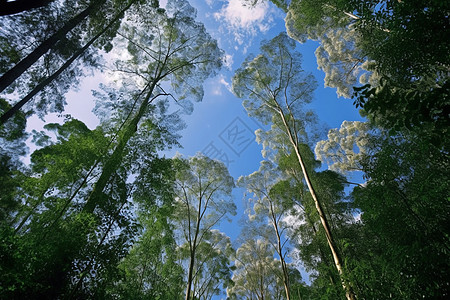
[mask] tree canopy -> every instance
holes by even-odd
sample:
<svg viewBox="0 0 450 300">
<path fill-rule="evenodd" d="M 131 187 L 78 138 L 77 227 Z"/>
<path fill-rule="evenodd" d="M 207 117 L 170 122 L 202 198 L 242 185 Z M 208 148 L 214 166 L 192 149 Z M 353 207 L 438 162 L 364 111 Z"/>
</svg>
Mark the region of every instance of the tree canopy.
<svg viewBox="0 0 450 300">
<path fill-rule="evenodd" d="M 220 73 L 226 57 L 233 57 L 220 48 L 222 31 L 200 22 L 195 8 L 186 0 L 86 0 L 34 1 L 0 1 L 0 257 L 0 299 L 162 299 L 209 300 L 221 297 L 252 300 L 343 299 L 448 299 L 450 294 L 449 131 L 449 3 L 444 1 L 293 0 L 273 2 L 285 16 L 286 31 L 263 41 L 256 53 L 248 53 L 239 68 Z M 259 164 L 250 172 L 233 177 L 243 166 L 229 167 L 222 162 L 201 153 L 189 156 L 179 152 L 187 118 L 205 95 L 204 83 L 225 85 L 239 99 L 248 115 L 260 127 L 253 133 L 262 150 Z M 360 112 L 361 120 L 341 120 L 340 128 L 323 128 L 317 114 L 311 108 L 319 81 L 302 67 L 303 42 L 314 41 L 318 69 L 324 73 L 324 86 L 334 88 L 339 97 L 351 99 Z M 66 110 L 66 96 L 87 74 L 94 74 L 100 85 L 88 97 L 95 105 L 93 112 L 100 122 L 92 128 Z M 34 114 L 42 118 L 53 111 L 61 114 L 60 122 L 46 122 L 40 130 L 26 123 Z M 218 137 L 241 133 L 235 122 Z M 256 6 L 265 0 L 241 0 L 246 6 Z M 208 111 L 218 122 L 223 112 Z"/>
</svg>

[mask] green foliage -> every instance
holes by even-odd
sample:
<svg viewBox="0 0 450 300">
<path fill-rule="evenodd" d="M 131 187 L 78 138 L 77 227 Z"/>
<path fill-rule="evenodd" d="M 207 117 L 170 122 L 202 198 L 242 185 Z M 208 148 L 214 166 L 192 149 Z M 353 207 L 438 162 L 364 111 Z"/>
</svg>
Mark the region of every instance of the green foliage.
<svg viewBox="0 0 450 300">
<path fill-rule="evenodd" d="M 450 65 L 449 46 L 445 41 L 449 38 L 448 15 L 450 8 L 448 3 L 440 1 L 425 1 L 421 0 L 407 1 L 358 1 L 350 1 L 350 6 L 356 8 L 363 21 L 357 23 L 358 29 L 363 36 L 361 47 L 371 59 L 375 60 L 380 73 L 390 78 L 399 85 L 413 81 L 424 76 L 431 76 L 437 78 L 446 74 Z"/>
<path fill-rule="evenodd" d="M 274 259 L 270 244 L 266 241 L 259 239 L 248 239 L 237 249 L 235 257 L 235 265 L 236 269 L 233 274 L 234 285 L 227 290 L 228 295 L 233 299 L 240 299 L 244 298 L 251 299 L 278 299 L 283 292 L 283 286 L 279 279 L 281 268 L 279 261 Z"/>
<path fill-rule="evenodd" d="M 449 266 L 448 257 L 449 250 L 448 229 L 448 212 L 450 208 L 448 204 L 448 167 L 449 163 L 447 155 L 415 135 L 406 133 L 392 137 L 385 135 L 379 139 L 372 141 L 374 151 L 366 157 L 363 164 L 368 180 L 366 186 L 355 189 L 353 193 L 355 204 L 362 212 L 361 218 L 363 238 L 355 241 L 359 248 L 365 248 L 361 254 L 362 262 L 356 262 L 356 273 L 361 276 L 362 294 L 367 294 L 367 298 L 372 299 L 391 294 L 393 298 L 445 298 L 448 294 L 448 279 L 445 273 Z"/>
<path fill-rule="evenodd" d="M 315 153 L 318 159 L 328 164 L 329 169 L 335 171 L 345 174 L 348 172 L 361 170 L 360 162 L 367 150 L 367 145 L 371 131 L 370 125 L 368 123 L 356 121 L 352 122 L 348 121 L 344 121 L 339 129 L 329 129 L 327 136 L 328 140 L 323 140 L 318 142 L 315 147 Z"/>
<path fill-rule="evenodd" d="M 21 193 L 20 188 L 25 177 L 21 170 L 22 164 L 18 159 L 26 153 L 26 148 L 25 141 L 28 136 L 25 131 L 26 127 L 26 119 L 24 114 L 17 114 L 9 123 L 0 126 L 0 213 L 0 224 L 10 222 L 14 213 L 20 205 L 20 200 L 19 202 L 16 195 Z M 10 105 L 2 98 L 0 98 L 0 113 L 8 109 Z"/>
<path fill-rule="evenodd" d="M 185 262 L 186 278 L 186 299 L 192 299 L 220 294 L 219 284 L 225 288 L 230 283 L 229 256 L 232 251 L 229 239 L 215 229 L 222 220 L 236 214 L 236 206 L 231 197 L 231 193 L 234 186 L 234 179 L 230 176 L 226 167 L 222 162 L 216 161 L 202 155 L 198 154 L 188 159 L 176 157 L 174 163 L 176 172 L 175 177 L 175 211 L 173 215 L 173 221 L 176 226 L 180 244 L 180 259 Z"/>
<path fill-rule="evenodd" d="M 448 80 L 441 82 L 432 82 L 436 79 L 430 78 L 428 79 L 420 79 L 413 83 L 409 84 L 398 85 L 390 79 L 382 79 L 378 87 L 371 87 L 369 84 L 360 88 L 355 88 L 355 103 L 357 107 L 361 106 L 371 119 L 379 126 L 389 129 L 392 134 L 406 129 L 420 134 L 427 142 L 432 144 L 438 148 L 448 149 L 449 137 L 448 129 L 450 124 L 448 116 L 450 111 L 450 84 Z"/>
<path fill-rule="evenodd" d="M 169 223 L 174 207 L 170 202 L 162 204 L 153 203 L 152 198 L 147 196 L 140 201 L 145 199 L 149 202 L 139 206 L 140 215 L 139 218 L 143 231 L 141 236 L 124 259 L 118 265 L 119 275 L 115 282 L 110 282 L 105 295 L 110 298 L 129 299 L 181 299 L 184 287 L 182 267 L 177 263 L 176 250 L 176 243 L 173 233 L 174 227 Z M 152 194 L 154 195 L 155 187 L 160 192 L 164 194 L 167 190 L 154 186 Z M 140 195 L 146 194 L 146 190 L 142 187 L 138 189 Z M 173 178 L 166 178 L 172 182 Z"/>
<path fill-rule="evenodd" d="M 311 39 L 319 40 L 321 44 L 316 53 L 319 67 L 326 72 L 325 84 L 337 88 L 337 93 L 346 97 L 351 97 L 351 84 L 356 85 L 356 78 L 362 74 L 359 85 L 353 88 L 354 105 L 363 107 L 369 118 L 376 120 L 377 125 L 393 131 L 414 128 L 416 133 L 423 130 L 423 138 L 438 147 L 447 147 L 449 102 L 448 97 L 448 72 L 450 64 L 449 46 L 447 42 L 450 35 L 448 21 L 449 3 L 440 1 L 370 1 L 354 0 L 350 1 L 330 0 L 319 1 L 301 0 L 290 3 L 286 20 L 289 35 L 301 42 Z"/>
<path fill-rule="evenodd" d="M 62 3 L 56 1 L 41 9 L 5 18 L 5 27 L 11 29 L 2 31 L 0 41 L 0 48 L 6 49 L 5 53 L 12 57 L 4 59 L 4 64 L 0 67 L 3 71 L 0 80 L 0 91 L 6 90 L 8 94 L 16 93 L 11 97 L 10 102 L 15 102 L 14 96 L 18 95 L 22 100 L 18 101 L 7 115 L 2 115 L 2 123 L 35 97 L 34 106 L 28 106 L 27 114 L 36 113 L 42 118 L 47 112 L 63 112 L 65 103 L 65 93 L 71 88 L 77 85 L 81 76 L 85 75 L 88 69 L 98 68 L 99 62 L 98 49 L 111 50 L 112 46 L 111 41 L 117 32 L 124 12 L 139 1 L 135 0 L 125 1 L 106 0 L 78 1 L 67 0 Z M 4 46 L 2 41 L 7 41 L 8 45 Z M 23 39 L 24 34 L 28 39 Z"/>
<path fill-rule="evenodd" d="M 317 159 L 311 150 L 316 116 L 306 108 L 318 83 L 301 68 L 301 55 L 285 33 L 261 44 L 261 54 L 248 56 L 233 78 L 233 92 L 241 98 L 249 115 L 272 127 L 256 132 L 265 158 L 259 170 L 238 180 L 238 185 L 245 188 L 249 214 L 239 248 L 235 252 L 229 237 L 215 229 L 220 222 L 237 213 L 231 194 L 235 182 L 223 164 L 200 155 L 189 158 L 162 159 L 159 153 L 177 144 L 178 130 L 184 127 L 179 111 L 192 112 L 193 102 L 202 100 L 204 79 L 217 73 L 224 54 L 196 18 L 196 11 L 187 1 L 171 0 L 163 10 L 157 1 L 131 0 L 98 0 L 77 2 L 68 0 L 28 13 L 2 19 L 5 29 L 0 34 L 0 72 L 5 73 L 88 6 L 88 15 L 62 36 L 5 92 L 21 96 L 54 72 L 97 33 L 105 31 L 95 42 L 95 48 L 83 54 L 79 64 L 69 67 L 52 86 L 47 86 L 30 112 L 63 111 L 65 93 L 85 72 L 82 66 L 98 67 L 96 48 L 122 57 L 110 66 L 115 82 L 94 93 L 98 101 L 95 111 L 101 120 L 99 128 L 91 129 L 78 120 L 67 118 L 64 124 L 46 124 L 43 131 L 31 133 L 38 149 L 31 154 L 29 167 L 19 160 L 26 152 L 26 113 L 18 113 L 0 129 L 0 299 L 209 299 L 227 290 L 229 298 L 302 299 L 343 299 L 350 285 L 359 299 L 445 299 L 449 297 L 449 178 L 448 140 L 449 88 L 448 4 L 440 1 L 302 0 L 273 2 L 287 12 L 286 23 L 289 35 L 302 42 L 313 38 L 321 43 L 316 53 L 319 68 L 326 72 L 325 85 L 338 87 L 338 94 L 348 97 L 353 87 L 355 103 L 369 119 L 369 123 L 344 122 L 340 129 L 329 130 L 328 140 L 316 144 Z M 342 172 L 360 168 L 366 181 L 346 197 L 346 178 L 330 169 Z M 311 285 L 305 286 L 296 263 L 300 263 L 309 273 Z M 10 109 L 12 100 L 0 98 L 0 114 Z M 121 10 L 126 9 L 127 23 L 109 22 L 123 17 Z M 329 163 L 330 170 L 319 170 L 322 161 Z M 343 272 L 337 268 L 336 257 L 340 255 Z M 173 100 L 181 109 L 176 111 L 168 105 Z M 259 1 L 246 1 L 252 6 Z"/>
<path fill-rule="evenodd" d="M 249 115 L 256 118 L 265 124 L 277 120 L 281 122 L 279 114 L 281 112 L 286 116 L 290 116 L 298 120 L 303 116 L 307 117 L 308 112 L 305 112 L 304 105 L 312 101 L 312 93 L 317 85 L 311 74 L 305 74 L 301 66 L 301 54 L 295 51 L 295 42 L 288 37 L 285 33 L 282 33 L 270 41 L 265 41 L 261 43 L 261 54 L 255 57 L 249 55 L 242 65 L 236 72 L 233 78 L 233 91 L 239 98 L 243 98 L 243 104 Z M 300 124 L 298 131 L 304 128 L 305 124 Z"/>
</svg>

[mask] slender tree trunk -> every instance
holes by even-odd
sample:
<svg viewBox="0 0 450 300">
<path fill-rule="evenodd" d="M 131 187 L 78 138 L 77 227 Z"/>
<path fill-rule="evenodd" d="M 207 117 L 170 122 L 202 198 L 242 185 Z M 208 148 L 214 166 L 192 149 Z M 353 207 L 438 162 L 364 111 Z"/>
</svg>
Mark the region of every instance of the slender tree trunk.
<svg viewBox="0 0 450 300">
<path fill-rule="evenodd" d="M 264 288 L 265 288 L 263 284 L 263 275 L 261 275 L 260 278 L 260 295 L 257 295 L 259 300 L 264 300 Z"/>
<path fill-rule="evenodd" d="M 322 261 L 326 264 L 330 264 L 329 263 L 328 259 L 324 252 L 320 243 L 318 245 L 319 253 L 321 260 Z M 316 228 L 314 223 L 308 214 L 305 211 L 306 218 L 308 222 L 312 228 L 315 235 L 319 234 L 318 233 L 318 231 Z M 329 275 L 330 281 L 332 285 L 336 285 L 336 283 L 333 277 L 333 274 L 329 272 L 326 272 L 330 274 Z"/>
<path fill-rule="evenodd" d="M 284 258 L 282 251 L 281 237 L 279 231 L 276 218 L 273 207 L 272 202 L 270 202 L 270 209 L 272 220 L 273 225 L 277 238 L 277 251 L 281 261 L 283 276 L 283 283 L 286 295 L 286 299 L 289 300 L 291 299 L 290 294 L 289 274 L 288 272 L 287 265 Z"/>
<path fill-rule="evenodd" d="M 0 77 L 0 93 L 4 90 L 16 80 L 20 76 L 43 55 L 49 50 L 54 47 L 57 42 L 78 25 L 89 15 L 96 10 L 96 8 L 105 2 L 107 0 L 99 0 L 95 1 L 84 10 L 77 15 L 70 19 L 67 23 L 51 36 L 40 44 L 38 47 L 29 54 L 13 67 L 5 73 Z"/>
<path fill-rule="evenodd" d="M 201 216 L 201 209 L 202 199 L 200 195 L 197 216 L 196 229 L 193 242 L 190 246 L 191 247 L 190 252 L 190 262 L 188 272 L 188 277 L 186 291 L 185 300 L 187 300 L 191 299 L 191 292 L 193 276 L 194 267 L 195 261 L 195 257 L 197 245 L 197 240 L 200 228 Z M 201 195 L 201 190 L 200 193 Z"/>
<path fill-rule="evenodd" d="M 71 58 L 66 61 L 57 71 L 38 84 L 33 90 L 20 101 L 3 114 L 0 118 L 0 126 L 3 124 L 16 113 L 38 93 L 42 90 L 55 79 L 63 72 L 80 56 L 101 36 L 116 22 L 120 19 L 125 11 L 131 7 L 131 5 L 137 0 L 131 0 L 125 8 L 120 11 L 107 25 L 103 30 L 98 33 L 84 46 L 76 51 Z"/>
<path fill-rule="evenodd" d="M 190 262 L 188 272 L 188 277 L 186 291 L 185 300 L 187 300 L 191 299 L 190 294 L 191 294 L 192 284 L 193 271 L 194 267 L 195 259 L 195 244 L 194 247 L 191 252 L 190 255 Z"/>
<path fill-rule="evenodd" d="M 286 299 L 289 300 L 291 299 L 290 294 L 289 277 L 287 266 L 286 261 L 285 263 L 284 257 L 281 261 L 283 274 L 283 282 L 286 295 Z"/>
<path fill-rule="evenodd" d="M 124 129 L 124 134 L 120 139 L 110 158 L 106 161 L 101 174 L 95 185 L 83 209 L 85 212 L 92 213 L 102 197 L 103 191 L 114 172 L 120 164 L 122 162 L 124 149 L 133 135 L 137 132 L 139 122 L 143 116 L 148 106 L 151 101 L 150 98 L 158 81 L 155 78 L 145 98 L 139 108 L 138 112 Z"/>
<path fill-rule="evenodd" d="M 344 273 L 341 258 L 336 243 L 332 234 L 330 225 L 325 215 L 321 204 L 314 189 L 309 176 L 305 165 L 303 159 L 299 150 L 299 146 L 295 139 L 289 126 L 282 110 L 280 108 L 279 112 L 288 135 L 297 157 L 304 177 L 310 193 L 314 201 L 316 209 L 319 215 L 320 220 L 325 232 L 328 244 L 332 254 L 335 266 L 341 278 L 342 286 L 346 294 L 346 298 L 349 300 L 356 300 L 356 297 L 350 286 L 348 284 L 343 278 Z"/>
<path fill-rule="evenodd" d="M 33 214 L 38 206 L 42 203 L 44 196 L 48 189 L 45 189 L 38 198 L 38 199 L 35 204 L 33 204 L 30 210 L 26 215 L 20 222 L 18 226 L 15 228 L 14 232 L 16 235 L 25 224 L 28 220 Z M 16 217 L 17 219 L 17 216 Z"/>
<path fill-rule="evenodd" d="M 165 94 L 158 94 L 152 97 L 152 95 L 159 81 L 164 77 L 162 74 L 164 68 L 167 61 L 167 56 L 165 59 L 155 72 L 155 75 L 152 80 L 148 85 L 149 86 L 147 94 L 141 104 L 137 113 L 130 122 L 125 127 L 123 135 L 119 139 L 119 141 L 110 158 L 106 161 L 101 174 L 94 187 L 83 209 L 85 212 L 92 213 L 102 197 L 103 191 L 112 175 L 122 161 L 123 157 L 123 152 L 131 137 L 137 132 L 138 124 L 147 110 L 149 104 L 156 98 L 161 95 L 167 95 Z M 143 93 L 146 88 L 144 88 Z"/>
</svg>

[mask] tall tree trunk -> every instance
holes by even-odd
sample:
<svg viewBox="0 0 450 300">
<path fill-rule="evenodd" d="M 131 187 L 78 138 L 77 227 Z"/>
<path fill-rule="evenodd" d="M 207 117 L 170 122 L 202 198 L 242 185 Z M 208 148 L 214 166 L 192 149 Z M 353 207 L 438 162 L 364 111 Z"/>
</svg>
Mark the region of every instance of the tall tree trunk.
<svg viewBox="0 0 450 300">
<path fill-rule="evenodd" d="M 283 257 L 282 263 L 283 275 L 284 277 L 283 282 L 286 295 L 286 299 L 289 300 L 291 299 L 290 294 L 289 278 L 287 266 L 285 261 Z"/>
<path fill-rule="evenodd" d="M 272 203 L 271 201 L 270 204 L 270 211 L 272 219 L 272 223 L 276 234 L 277 240 L 277 252 L 280 258 L 281 263 L 282 267 L 283 277 L 283 283 L 287 300 L 291 299 L 290 295 L 289 276 L 287 265 L 284 257 L 282 251 L 281 237 L 278 226 Z"/>
<path fill-rule="evenodd" d="M 154 98 L 160 95 L 157 95 L 150 99 L 156 86 L 158 79 L 155 79 L 152 83 L 147 93 L 145 98 L 141 104 L 137 113 L 126 127 L 125 126 L 124 132 L 112 154 L 107 160 L 103 168 L 102 172 L 93 189 L 83 209 L 85 212 L 92 213 L 102 197 L 103 191 L 111 177 L 122 161 L 124 149 L 133 135 L 137 132 L 139 122 L 142 118 L 148 106 Z"/>
<path fill-rule="evenodd" d="M 38 84 L 33 90 L 20 101 L 3 114 L 0 118 L 0 125 L 4 124 L 11 117 L 37 94 L 41 91 L 64 71 L 80 56 L 101 36 L 116 22 L 121 18 L 123 14 L 136 0 L 131 0 L 125 8 L 120 11 L 107 25 L 103 30 L 98 33 L 84 46 L 76 51 L 71 58 L 66 61 L 57 71 Z"/>
<path fill-rule="evenodd" d="M 97 7 L 103 4 L 107 0 L 96 0 L 83 11 L 78 14 L 68 21 L 67 23 L 51 36 L 44 41 L 34 50 L 13 67 L 5 73 L 0 77 L 0 93 L 4 90 L 11 84 L 20 76 L 31 66 L 43 55 L 49 50 L 62 38 L 69 32 L 82 22 L 86 17 L 96 10 Z"/>
<path fill-rule="evenodd" d="M 188 272 L 188 277 L 186 291 L 185 300 L 187 300 L 191 299 L 190 294 L 191 294 L 192 284 L 193 271 L 194 267 L 195 259 L 195 244 L 194 247 L 191 252 L 190 255 L 190 262 Z"/>
<path fill-rule="evenodd" d="M 296 154 L 299 163 L 301 167 L 302 171 L 304 177 L 310 193 L 314 201 L 316 209 L 319 215 L 320 220 L 325 232 L 328 244 L 332 254 L 335 266 L 341 278 L 341 282 L 347 298 L 349 300 L 356 300 L 356 296 L 347 282 L 343 279 L 344 273 L 340 254 L 337 248 L 337 246 L 331 231 L 331 228 L 327 219 L 325 215 L 321 204 L 318 198 L 309 176 L 305 165 L 303 159 L 299 150 L 299 146 L 297 141 L 294 137 L 290 127 L 289 126 L 282 110 L 279 108 L 279 113 L 282 119 L 287 134 Z"/>
<path fill-rule="evenodd" d="M 319 251 L 319 255 L 321 259 L 324 263 L 328 265 L 329 263 L 328 258 L 325 254 L 322 248 L 322 246 L 319 242 L 318 247 Z M 312 228 L 315 235 L 317 235 L 318 234 L 318 230 L 316 228 L 314 223 L 311 219 L 307 213 L 305 213 L 308 221 Z M 329 278 L 332 285 L 336 285 L 336 283 L 332 273 L 330 272 L 326 272 L 329 273 Z"/>
<path fill-rule="evenodd" d="M 188 277 L 186 291 L 185 300 L 187 300 L 191 299 L 190 295 L 192 286 L 194 266 L 195 262 L 195 257 L 197 245 L 197 240 L 200 229 L 200 224 L 202 215 L 201 212 L 202 197 L 200 196 L 198 209 L 197 216 L 196 229 L 193 242 L 191 243 L 190 244 L 190 262 L 188 272 Z M 200 190 L 200 195 L 201 195 L 201 191 Z M 185 200 L 188 201 L 188 199 Z"/>
</svg>

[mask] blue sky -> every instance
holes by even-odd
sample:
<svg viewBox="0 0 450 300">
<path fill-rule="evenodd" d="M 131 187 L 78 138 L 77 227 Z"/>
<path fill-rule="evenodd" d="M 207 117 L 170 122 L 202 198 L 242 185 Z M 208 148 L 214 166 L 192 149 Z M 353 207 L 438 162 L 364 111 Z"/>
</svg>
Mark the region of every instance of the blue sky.
<svg viewBox="0 0 450 300">
<path fill-rule="evenodd" d="M 220 47 L 225 51 L 226 59 L 225 66 L 217 76 L 208 80 L 205 84 L 205 95 L 203 101 L 195 104 L 194 112 L 190 115 L 183 116 L 188 127 L 181 132 L 182 136 L 181 143 L 184 149 L 175 149 L 167 154 L 170 155 L 178 151 L 185 155 L 193 155 L 204 150 L 211 144 L 224 154 L 222 160 L 228 163 L 231 175 L 235 177 L 251 173 L 258 168 L 261 158 L 259 145 L 254 141 L 248 145 L 244 151 L 233 151 L 220 135 L 226 129 L 232 129 L 234 125 L 244 123 L 252 132 L 261 126 L 255 121 L 247 117 L 240 100 L 231 93 L 231 79 L 235 71 L 250 53 L 258 54 L 261 40 L 269 40 L 285 29 L 284 22 L 285 13 L 269 2 L 265 2 L 254 8 L 244 7 L 241 0 L 226 0 L 222 1 L 206 0 L 190 0 L 191 5 L 197 9 L 197 19 L 205 24 L 208 31 L 218 42 Z M 297 49 L 303 54 L 303 67 L 305 71 L 312 72 L 320 85 L 315 93 L 315 99 L 311 105 L 318 115 L 326 133 L 325 128 L 332 128 L 339 127 L 343 120 L 360 120 L 361 118 L 349 99 L 337 99 L 335 89 L 323 87 L 324 73 L 318 69 L 314 52 L 318 44 L 309 40 L 306 44 L 298 44 Z M 83 121 L 93 129 L 99 122 L 91 112 L 94 104 L 91 90 L 97 89 L 99 83 L 107 81 L 107 74 L 96 72 L 94 77 L 88 77 L 83 80 L 79 90 L 68 92 L 66 112 Z M 40 128 L 45 124 L 33 116 L 29 122 L 29 128 Z M 46 122 L 63 121 L 54 114 L 50 114 L 45 118 Z M 162 0 L 160 5 L 164 5 L 166 1 Z"/>
<path fill-rule="evenodd" d="M 196 104 L 193 114 L 185 117 L 188 126 L 183 132 L 181 143 L 184 148 L 180 152 L 187 155 L 192 155 L 208 146 L 212 142 L 214 146 L 229 156 L 222 160 L 229 162 L 230 173 L 235 177 L 252 172 L 258 168 L 261 159 L 259 146 L 254 142 L 238 155 L 226 143 L 219 135 L 226 129 L 232 129 L 236 118 L 247 127 L 254 131 L 260 126 L 253 120 L 248 118 L 241 104 L 241 100 L 235 97 L 230 91 L 232 75 L 249 53 L 258 54 L 260 42 L 264 40 L 268 40 L 285 30 L 283 12 L 269 2 L 252 9 L 242 6 L 241 0 L 214 1 L 210 0 L 196 0 L 190 2 L 198 11 L 198 19 L 203 22 L 212 36 L 218 40 L 220 46 L 226 53 L 228 65 L 223 68 L 218 76 L 209 80 L 205 83 L 205 96 L 202 102 Z M 311 41 L 305 44 L 298 44 L 297 48 L 303 55 L 303 66 L 305 71 L 312 72 L 320 84 L 316 91 L 314 102 L 310 105 L 316 112 L 325 129 L 339 127 L 343 120 L 360 120 L 359 112 L 353 107 L 351 99 L 337 99 L 335 90 L 330 88 L 323 88 L 324 73 L 318 70 L 314 53 L 317 43 Z"/>
<path fill-rule="evenodd" d="M 209 33 L 216 39 L 226 55 L 226 64 L 217 76 L 208 80 L 204 85 L 205 93 L 203 101 L 195 104 L 193 114 L 183 116 L 187 126 L 181 133 L 182 137 L 180 141 L 183 148 L 166 152 L 166 156 L 171 157 L 177 152 L 189 157 L 201 152 L 224 162 L 228 167 L 231 175 L 236 179 L 242 175 L 247 175 L 257 170 L 262 159 L 260 146 L 254 140 L 253 132 L 261 126 L 256 121 L 248 117 L 239 99 L 231 93 L 231 79 L 235 71 L 250 53 L 258 54 L 260 41 L 269 40 L 285 30 L 284 19 L 285 13 L 268 1 L 254 8 L 244 7 L 240 0 L 226 0 L 222 1 L 206 0 L 190 0 L 191 5 L 197 9 L 197 19 L 204 23 Z M 305 71 L 312 72 L 319 84 L 315 94 L 315 98 L 311 106 L 317 114 L 322 125 L 324 136 L 327 129 L 339 127 L 343 120 L 361 120 L 358 111 L 354 107 L 350 99 L 337 98 L 335 89 L 323 87 L 324 73 L 317 68 L 314 52 L 318 44 L 312 41 L 302 44 L 297 43 L 297 49 L 303 54 L 303 67 Z M 84 78 L 79 89 L 68 93 L 66 111 L 74 117 L 83 121 L 91 128 L 98 126 L 98 121 L 91 111 L 94 105 L 91 90 L 96 89 L 99 83 L 107 81 L 107 74 L 96 72 L 94 77 Z M 222 229 L 233 239 L 239 234 L 239 228 L 234 224 L 223 224 Z M 239 210 L 234 222 L 241 218 L 243 211 L 241 190 L 235 190 L 235 200 Z M 44 123 L 36 117 L 32 117 L 27 128 L 41 129 Z M 62 122 L 54 113 L 45 118 L 46 122 Z M 238 137 L 228 134 L 234 131 L 240 133 Z M 163 6 L 166 1 L 159 1 Z"/>
<path fill-rule="evenodd" d="M 181 143 L 184 149 L 173 149 L 185 155 L 194 155 L 198 152 L 202 152 L 220 160 L 227 164 L 231 175 L 236 179 L 242 175 L 247 175 L 257 170 L 262 159 L 261 152 L 261 146 L 254 141 L 246 142 L 260 126 L 256 121 L 248 117 L 239 99 L 230 92 L 231 79 L 235 70 L 239 67 L 249 53 L 259 54 L 259 45 L 262 40 L 268 40 L 285 30 L 283 12 L 269 2 L 251 10 L 242 6 L 240 0 L 217 1 L 207 0 L 195 0 L 190 3 L 198 9 L 198 19 L 204 23 L 212 36 L 218 40 L 220 46 L 225 52 L 229 63 L 218 76 L 209 80 L 205 85 L 205 96 L 202 102 L 196 104 L 193 114 L 185 117 L 187 127 L 182 133 Z M 315 99 L 311 105 L 318 115 L 323 127 L 323 135 L 330 128 L 339 127 L 344 120 L 361 120 L 358 111 L 354 107 L 350 99 L 337 98 L 335 89 L 323 87 L 324 73 L 317 68 L 314 52 L 318 44 L 312 40 L 304 44 L 298 44 L 297 49 L 303 54 L 303 67 L 305 71 L 312 72 L 319 84 L 315 94 Z M 234 240 L 239 233 L 238 221 L 242 216 L 244 211 L 242 190 L 236 189 L 234 194 L 236 203 L 238 207 L 238 214 L 233 220 L 232 224 L 223 223 L 220 229 L 224 231 Z M 239 133 L 240 141 L 233 133 Z M 227 132 L 232 134 L 227 138 Z"/>
<path fill-rule="evenodd" d="M 227 60 L 223 69 L 217 76 L 208 80 L 205 84 L 205 95 L 203 101 L 195 104 L 193 114 L 184 116 L 187 127 L 181 133 L 182 137 L 180 141 L 183 148 L 170 151 L 164 155 L 171 157 L 177 152 L 187 156 L 202 152 L 223 161 L 228 167 L 231 175 L 236 179 L 242 175 L 247 175 L 257 170 L 262 159 L 260 146 L 254 140 L 254 131 L 260 127 L 256 121 L 248 117 L 242 106 L 241 101 L 230 92 L 232 75 L 249 53 L 259 53 L 259 45 L 262 40 L 268 40 L 285 30 L 283 12 L 269 2 L 252 9 L 243 6 L 240 0 L 215 1 L 211 0 L 194 0 L 190 2 L 198 11 L 197 19 L 204 23 L 210 34 L 218 40 L 219 45 L 225 52 Z M 303 55 L 303 67 L 305 71 L 312 72 L 319 84 L 315 94 L 315 99 L 311 105 L 323 126 L 323 134 L 326 135 L 326 129 L 339 127 L 343 120 L 362 120 L 358 112 L 352 104 L 352 100 L 337 98 L 335 89 L 323 87 L 324 73 L 318 70 L 314 53 L 318 43 L 310 41 L 305 44 L 298 44 L 297 48 Z M 99 122 L 91 112 L 93 105 L 93 97 L 90 91 L 97 88 L 98 84 L 105 81 L 106 74 L 96 73 L 95 77 L 89 77 L 83 80 L 79 90 L 70 92 L 67 96 L 68 105 L 65 110 L 74 117 L 83 121 L 93 129 Z M 219 227 L 234 241 L 240 232 L 238 221 L 244 215 L 243 190 L 235 189 L 234 198 L 239 211 L 231 224 L 225 222 Z M 41 128 L 43 123 L 33 116 L 27 128 Z M 62 121 L 53 114 L 45 118 L 47 122 Z"/>
</svg>

